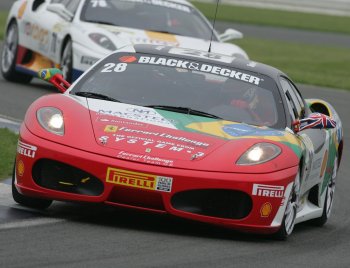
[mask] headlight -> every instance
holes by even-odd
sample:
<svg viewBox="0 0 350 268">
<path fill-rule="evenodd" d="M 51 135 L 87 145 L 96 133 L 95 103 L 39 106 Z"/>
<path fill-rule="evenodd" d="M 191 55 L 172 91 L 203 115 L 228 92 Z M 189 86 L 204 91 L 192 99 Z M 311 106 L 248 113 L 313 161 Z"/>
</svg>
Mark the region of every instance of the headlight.
<svg viewBox="0 0 350 268">
<path fill-rule="evenodd" d="M 59 109 L 52 107 L 43 107 L 45 108 L 40 108 L 37 112 L 37 119 L 41 126 L 48 131 L 57 135 L 64 135 L 64 121 L 62 113 Z"/>
<path fill-rule="evenodd" d="M 240 157 L 236 164 L 239 165 L 254 165 L 259 164 L 270 161 L 276 157 L 281 153 L 281 148 L 276 145 L 269 143 L 258 143 L 253 146 Z"/>
<path fill-rule="evenodd" d="M 90 35 L 89 33 L 89 38 L 95 43 L 104 48 L 112 51 L 116 50 L 116 48 L 112 41 L 105 35 L 98 33 L 91 33 Z"/>
</svg>

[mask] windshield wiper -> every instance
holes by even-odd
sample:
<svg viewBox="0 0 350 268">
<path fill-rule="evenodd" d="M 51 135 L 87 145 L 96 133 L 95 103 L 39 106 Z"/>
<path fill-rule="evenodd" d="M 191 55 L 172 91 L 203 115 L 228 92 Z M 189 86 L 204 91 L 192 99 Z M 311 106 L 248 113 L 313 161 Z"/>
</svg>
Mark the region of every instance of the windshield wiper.
<svg viewBox="0 0 350 268">
<path fill-rule="evenodd" d="M 198 110 L 193 109 L 188 107 L 167 106 L 168 105 L 148 105 L 144 107 L 147 107 L 152 108 L 165 110 L 183 113 L 194 115 L 202 116 L 212 118 L 218 119 L 222 119 L 222 118 L 213 114 L 212 114 Z"/>
<path fill-rule="evenodd" d="M 75 95 L 90 98 L 99 99 L 104 100 L 118 102 L 122 102 L 118 100 L 103 94 L 99 93 L 83 91 L 79 91 L 81 92 L 76 92 Z"/>
</svg>

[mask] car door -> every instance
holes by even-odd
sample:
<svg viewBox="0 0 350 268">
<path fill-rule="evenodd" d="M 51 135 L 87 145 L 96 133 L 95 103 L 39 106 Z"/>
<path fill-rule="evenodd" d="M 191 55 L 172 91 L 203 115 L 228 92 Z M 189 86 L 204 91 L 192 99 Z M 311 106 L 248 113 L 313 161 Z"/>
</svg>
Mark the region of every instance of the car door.
<svg viewBox="0 0 350 268">
<path fill-rule="evenodd" d="M 327 144 L 329 144 L 330 134 L 325 129 L 306 129 L 296 134 L 304 145 L 306 149 L 304 156 L 304 166 L 302 172 L 301 195 L 309 190 L 316 185 L 322 183 L 325 174 L 328 157 L 328 148 Z M 300 93 L 296 86 L 286 77 L 281 77 L 280 82 L 289 107 L 289 113 L 293 121 L 297 119 L 301 119 L 310 114 L 310 110 L 306 106 Z"/>
<path fill-rule="evenodd" d="M 28 2 L 26 9 L 25 15 L 21 21 L 20 19 L 19 25 L 20 31 L 23 33 L 21 41 L 21 45 L 57 63 L 58 54 L 61 52 L 56 49 L 60 46 L 57 45 L 57 32 L 61 31 L 65 27 L 69 27 L 69 22 L 54 12 L 47 10 L 47 6 L 51 3 L 59 3 L 65 5 L 66 9 L 70 8 L 75 12 L 80 0 L 34 0 Z"/>
</svg>

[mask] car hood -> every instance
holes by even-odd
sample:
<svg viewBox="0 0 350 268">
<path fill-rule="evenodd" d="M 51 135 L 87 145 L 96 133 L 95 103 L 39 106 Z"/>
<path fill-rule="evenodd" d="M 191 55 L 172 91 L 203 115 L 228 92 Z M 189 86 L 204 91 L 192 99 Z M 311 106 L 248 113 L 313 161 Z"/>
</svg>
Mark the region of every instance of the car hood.
<svg viewBox="0 0 350 268">
<path fill-rule="evenodd" d="M 196 167 L 196 169 L 216 171 L 232 170 L 235 163 L 244 152 L 256 143 L 269 141 L 273 143 L 286 144 L 284 151 L 292 152 L 291 148 L 298 147 L 294 136 L 285 132 L 266 128 L 261 128 L 239 123 L 186 114 L 139 106 L 93 99 L 88 99 L 88 105 L 96 143 L 100 146 L 115 150 L 115 158 L 163 166 L 171 166 L 185 168 Z"/>
<path fill-rule="evenodd" d="M 188 48 L 207 51 L 209 47 L 209 40 L 184 36 L 177 35 L 136 29 L 109 25 L 88 23 L 84 23 L 87 28 L 87 32 L 93 32 L 97 30 L 101 33 L 103 32 L 111 38 L 117 47 L 121 47 L 119 46 L 120 40 L 124 41 L 121 43 L 142 44 L 147 44 Z M 233 44 L 229 43 L 223 43 L 214 41 L 211 48 L 212 52 L 221 54 L 232 55 L 239 54 L 248 59 L 247 54 L 239 47 Z M 92 24 L 95 27 L 91 27 Z"/>
<path fill-rule="evenodd" d="M 209 118 L 120 103 L 74 96 L 67 94 L 55 94 L 44 96 L 35 101 L 29 108 L 25 117 L 25 125 L 35 135 L 47 140 L 83 151 L 105 156 L 117 159 L 145 164 L 184 169 L 218 172 L 253 173 L 267 173 L 285 169 L 298 165 L 303 148 L 298 139 L 288 130 L 279 130 L 263 127 L 258 127 L 240 123 Z M 250 147 L 259 142 L 267 142 L 275 144 L 281 148 L 282 153 L 273 160 L 259 165 L 245 166 L 235 164 L 238 160 Z M 64 118 L 64 135 L 56 135 L 47 131 L 41 127 L 37 119 L 36 112 L 43 107 L 54 107 L 62 111 Z"/>
</svg>

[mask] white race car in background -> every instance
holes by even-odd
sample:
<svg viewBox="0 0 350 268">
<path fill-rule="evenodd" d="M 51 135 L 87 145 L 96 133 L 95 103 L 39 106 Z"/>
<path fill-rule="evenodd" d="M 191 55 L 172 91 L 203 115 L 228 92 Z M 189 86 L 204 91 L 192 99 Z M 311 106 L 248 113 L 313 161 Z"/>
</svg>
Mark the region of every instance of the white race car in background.
<svg viewBox="0 0 350 268">
<path fill-rule="evenodd" d="M 1 70 L 5 79 L 24 83 L 28 82 L 37 74 L 38 70 L 43 68 L 58 67 L 62 69 L 65 78 L 70 82 L 76 79 L 95 62 L 111 52 L 128 44 L 146 44 L 169 45 L 208 51 L 211 37 L 213 41 L 211 47 L 212 52 L 244 58 L 248 58 L 247 54 L 239 47 L 233 44 L 223 42 L 243 37 L 241 33 L 232 29 L 227 29 L 222 35 L 212 31 L 212 25 L 191 3 L 182 0 L 52 0 L 19 0 L 14 2 L 8 17 L 6 27 L 6 36 L 3 48 L 1 64 Z"/>
</svg>

